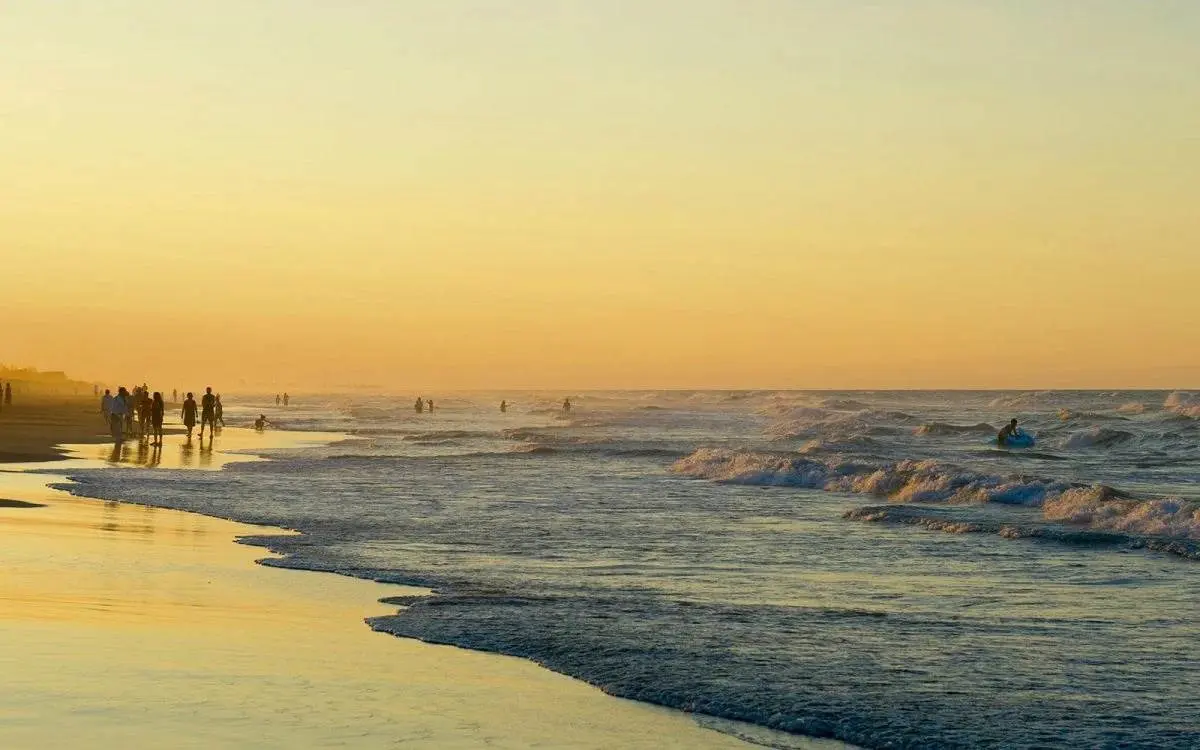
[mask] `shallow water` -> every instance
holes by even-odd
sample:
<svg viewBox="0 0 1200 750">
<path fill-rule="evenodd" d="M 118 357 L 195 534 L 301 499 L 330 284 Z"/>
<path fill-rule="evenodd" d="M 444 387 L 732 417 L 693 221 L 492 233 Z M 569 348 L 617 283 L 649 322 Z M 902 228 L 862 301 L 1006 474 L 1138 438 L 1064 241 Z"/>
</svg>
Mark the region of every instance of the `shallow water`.
<svg viewBox="0 0 1200 750">
<path fill-rule="evenodd" d="M 288 556 L 280 564 L 434 587 L 441 595 L 371 621 L 371 627 L 404 636 L 526 657 L 627 697 L 801 734 L 834 737 L 868 747 L 1200 747 L 1200 552 L 1200 423 L 1191 394 L 1151 392 L 923 393 L 584 393 L 570 416 L 559 413 L 559 397 L 508 394 L 515 407 L 503 416 L 494 408 L 502 395 L 478 394 L 441 398 L 433 416 L 381 398 L 325 397 L 283 411 L 251 401 L 227 410 L 231 423 L 264 411 L 284 428 L 350 432 L 345 442 L 268 452 L 273 461 L 233 464 L 217 472 L 80 470 L 76 493 L 180 508 L 302 530 L 304 536 L 253 539 Z M 1032 450 L 1000 450 L 993 430 L 1013 415 L 1039 439 Z"/>
</svg>

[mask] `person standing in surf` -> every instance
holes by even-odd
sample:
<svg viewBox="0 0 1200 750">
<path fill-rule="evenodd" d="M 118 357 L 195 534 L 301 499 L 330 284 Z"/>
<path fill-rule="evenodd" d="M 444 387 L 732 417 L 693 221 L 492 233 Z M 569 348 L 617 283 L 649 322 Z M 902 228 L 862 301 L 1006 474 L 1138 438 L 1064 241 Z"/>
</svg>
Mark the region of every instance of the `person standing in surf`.
<svg viewBox="0 0 1200 750">
<path fill-rule="evenodd" d="M 192 435 L 197 419 L 197 404 L 193 397 L 193 393 L 188 392 L 182 406 L 181 417 L 184 425 L 187 429 L 187 438 L 190 443 Z"/>
</svg>

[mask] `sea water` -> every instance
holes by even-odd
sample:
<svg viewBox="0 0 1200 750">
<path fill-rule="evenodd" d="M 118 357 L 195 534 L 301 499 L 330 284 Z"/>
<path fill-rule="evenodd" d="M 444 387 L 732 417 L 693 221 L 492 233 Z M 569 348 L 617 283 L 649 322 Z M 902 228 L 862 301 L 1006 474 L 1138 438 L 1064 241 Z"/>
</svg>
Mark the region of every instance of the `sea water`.
<svg viewBox="0 0 1200 750">
<path fill-rule="evenodd" d="M 287 556 L 271 564 L 426 586 L 437 596 L 395 600 L 398 613 L 369 620 L 371 628 L 405 637 L 524 657 L 624 697 L 797 734 L 832 737 L 870 748 L 1200 748 L 1200 396 L 1178 392 L 620 392 L 572 394 L 573 411 L 560 409 L 563 394 L 460 394 L 438 398 L 436 412 L 416 414 L 406 397 L 307 396 L 286 410 L 250 396 L 226 408 L 227 422 L 248 424 L 263 411 L 281 428 L 343 432 L 347 438 L 328 445 L 268 452 L 270 461 L 234 464 L 218 472 L 85 470 L 73 475 L 75 494 L 178 508 L 305 532 L 248 539 Z M 1038 438 L 1035 448 L 1009 451 L 994 444 L 997 428 L 1013 417 Z"/>
</svg>

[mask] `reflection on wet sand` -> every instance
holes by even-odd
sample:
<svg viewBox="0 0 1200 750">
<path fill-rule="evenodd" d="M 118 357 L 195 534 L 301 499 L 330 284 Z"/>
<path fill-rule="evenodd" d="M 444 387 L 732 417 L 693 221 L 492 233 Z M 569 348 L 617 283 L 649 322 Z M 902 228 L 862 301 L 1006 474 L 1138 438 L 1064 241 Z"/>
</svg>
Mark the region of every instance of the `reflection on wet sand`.
<svg viewBox="0 0 1200 750">
<path fill-rule="evenodd" d="M 202 439 L 195 439 L 182 434 L 177 439 L 179 451 L 179 460 L 163 467 L 165 439 L 162 443 L 153 443 L 147 440 L 128 440 L 108 446 L 92 447 L 92 451 L 98 460 L 110 465 L 150 468 L 200 468 L 209 469 L 218 468 L 231 460 L 255 460 L 254 456 L 241 456 L 233 457 L 221 454 L 218 444 L 212 436 Z M 242 435 L 235 435 L 232 450 L 243 450 L 247 447 Z M 233 430 L 238 433 L 251 431 Z M 217 455 L 223 456 L 217 461 Z M 218 435 L 224 430 L 218 430 Z"/>
<path fill-rule="evenodd" d="M 0 721 L 0 747 L 165 747 L 195 749 L 269 744 L 282 747 L 523 747 L 726 748 L 747 747 L 733 738 L 703 729 L 683 714 L 615 700 L 590 687 L 526 662 L 381 636 L 362 625 L 362 618 L 395 610 L 375 603 L 381 597 L 422 591 L 343 577 L 254 566 L 264 550 L 231 543 L 239 535 L 289 532 L 226 522 L 196 514 L 78 498 L 44 485 L 78 469 L 106 466 L 113 447 L 74 447 L 75 459 L 26 467 L 54 473 L 22 474 L 0 469 L 1 496 L 43 507 L 0 511 L 0 566 L 21 574 L 0 576 L 0 689 L 7 702 Z M 228 452 L 340 439 L 340 435 L 264 435 L 230 428 L 219 448 L 203 448 L 212 465 L 255 458 Z M 140 466 L 136 446 L 117 446 L 114 471 Z M 162 451 L 164 469 L 179 469 L 185 442 L 178 440 Z"/>
</svg>

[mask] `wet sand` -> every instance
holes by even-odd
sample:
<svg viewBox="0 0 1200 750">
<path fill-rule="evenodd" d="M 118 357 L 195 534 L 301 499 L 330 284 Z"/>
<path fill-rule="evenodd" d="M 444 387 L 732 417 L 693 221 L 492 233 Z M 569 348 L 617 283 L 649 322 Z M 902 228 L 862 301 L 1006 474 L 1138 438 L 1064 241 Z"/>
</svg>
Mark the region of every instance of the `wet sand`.
<svg viewBox="0 0 1200 750">
<path fill-rule="evenodd" d="M 13 405 L 0 407 L 0 463 L 59 460 L 65 457 L 65 452 L 57 447 L 61 444 L 102 442 L 108 439 L 107 428 L 99 412 L 100 398 L 65 396 L 25 396 L 17 399 Z"/>
<path fill-rule="evenodd" d="M 395 610 L 376 600 L 415 590 L 342 577 L 254 565 L 264 550 L 234 543 L 236 536 L 278 532 L 183 512 L 77 498 L 44 485 L 62 478 L 10 471 L 47 466 L 9 465 L 0 470 L 0 497 L 45 507 L 0 507 L 0 566 L 0 688 L 7 698 L 0 707 L 0 746 L 7 748 L 79 747 L 362 747 L 745 748 L 751 745 L 704 727 L 687 714 L 614 698 L 585 684 L 518 659 L 425 644 L 372 632 L 362 619 Z M 228 460 L 255 460 L 220 450 L 280 446 L 323 437 L 229 429 L 202 463 L 198 447 L 187 448 L 180 437 L 169 437 L 157 465 L 215 469 Z M 110 446 L 75 446 L 73 461 L 48 465 L 55 472 L 117 460 L 124 470 L 138 470 L 138 448 L 130 444 L 115 457 Z"/>
</svg>

